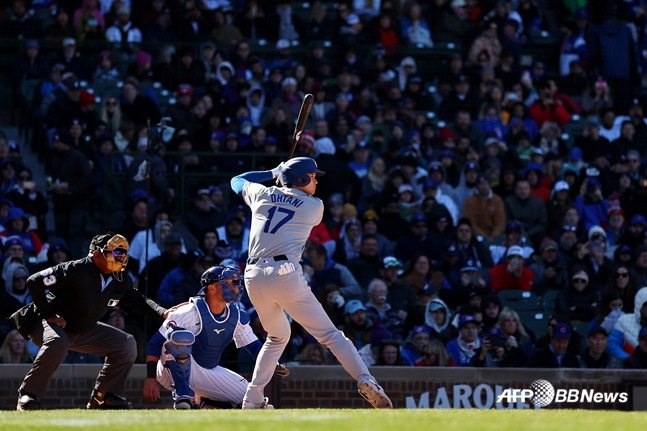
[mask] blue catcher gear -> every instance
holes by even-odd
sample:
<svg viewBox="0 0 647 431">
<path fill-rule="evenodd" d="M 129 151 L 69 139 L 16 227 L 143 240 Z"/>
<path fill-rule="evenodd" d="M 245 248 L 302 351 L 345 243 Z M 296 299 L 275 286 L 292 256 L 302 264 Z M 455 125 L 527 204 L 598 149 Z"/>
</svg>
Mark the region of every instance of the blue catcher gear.
<svg viewBox="0 0 647 431">
<path fill-rule="evenodd" d="M 169 371 L 174 383 L 173 399 L 176 401 L 183 399 L 191 399 L 195 397 L 195 394 L 189 383 L 190 379 L 191 363 L 190 357 L 192 350 L 192 345 L 195 341 L 195 335 L 189 331 L 175 327 L 166 333 L 168 340 L 164 344 L 165 350 L 173 356 L 174 360 L 167 360 L 164 365 Z"/>
<path fill-rule="evenodd" d="M 290 185 L 295 186 L 305 186 L 309 184 L 311 180 L 308 174 L 314 173 L 318 176 L 324 175 L 325 172 L 319 170 L 316 163 L 313 159 L 306 157 L 298 157 L 289 160 L 283 164 L 280 175 L 279 176 L 280 184 L 284 186 Z"/>
<path fill-rule="evenodd" d="M 202 288 L 198 294 L 200 295 L 204 295 L 207 286 L 218 282 L 222 290 L 223 299 L 229 303 L 240 301 L 243 291 L 244 286 L 243 281 L 243 275 L 239 268 L 220 265 L 217 265 L 206 270 L 202 275 L 200 280 Z"/>
</svg>

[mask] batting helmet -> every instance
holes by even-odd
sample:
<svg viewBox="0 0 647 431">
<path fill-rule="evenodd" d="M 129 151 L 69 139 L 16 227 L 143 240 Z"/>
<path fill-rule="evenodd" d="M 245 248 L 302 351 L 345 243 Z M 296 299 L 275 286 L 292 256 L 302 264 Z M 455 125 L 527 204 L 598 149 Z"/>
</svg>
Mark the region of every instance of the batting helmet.
<svg viewBox="0 0 647 431">
<path fill-rule="evenodd" d="M 241 299 L 243 291 L 243 275 L 239 268 L 220 265 L 216 265 L 208 269 L 202 274 L 200 282 L 202 287 L 198 294 L 200 295 L 204 295 L 207 286 L 215 283 L 219 283 L 222 290 L 223 299 L 229 303 L 235 302 Z"/>
<path fill-rule="evenodd" d="M 311 180 L 308 174 L 314 173 L 318 176 L 324 175 L 325 172 L 319 170 L 316 163 L 313 159 L 306 157 L 297 157 L 285 162 L 283 171 L 282 171 L 280 176 L 281 184 L 285 186 L 288 185 L 305 186 L 309 184 Z"/>
</svg>

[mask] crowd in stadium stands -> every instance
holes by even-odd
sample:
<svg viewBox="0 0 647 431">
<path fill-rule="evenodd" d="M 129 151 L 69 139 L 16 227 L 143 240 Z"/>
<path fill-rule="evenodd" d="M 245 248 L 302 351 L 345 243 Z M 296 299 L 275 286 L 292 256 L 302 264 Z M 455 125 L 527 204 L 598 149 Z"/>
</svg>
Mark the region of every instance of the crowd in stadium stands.
<svg viewBox="0 0 647 431">
<path fill-rule="evenodd" d="M 371 0 L 301 2 L 249 0 L 11 0 L 2 12 L 1 37 L 20 41 L 24 52 L 14 69 L 15 98 L 33 120 L 33 149 L 45 155 L 48 185 L 35 184 L 31 167 L 21 165 L 21 147 L 0 138 L 0 216 L 4 260 L 0 306 L 4 317 L 31 300 L 24 279 L 40 269 L 86 254 L 89 223 L 124 234 L 131 242 L 129 271 L 145 294 L 168 307 L 198 292 L 200 273 L 216 263 L 245 267 L 250 224 L 249 211 L 229 190 L 228 178 L 249 169 L 273 169 L 288 151 L 303 95 L 311 93 L 316 99 L 295 154 L 314 158 L 325 175 L 315 193 L 325 204 L 324 222 L 314 228 L 302 259 L 303 271 L 333 322 L 344 330 L 369 365 L 511 367 L 647 368 L 647 123 L 643 93 L 647 80 L 647 7 L 643 0 Z M 296 323 L 283 360 L 301 364 L 331 364 L 334 358 Z M 8 326 L 2 326 L 1 362 L 29 362 L 34 349 Z M 171 177 L 183 172 L 204 175 L 189 196 L 179 196 Z M 141 347 L 146 342 L 141 323 L 118 309 L 109 316 L 127 330 L 134 327 Z M 154 127 L 162 117 L 170 117 L 161 139 Z M 251 308 L 253 327 L 264 340 L 262 325 Z M 236 351 L 223 360 L 236 370 L 239 366 Z M 36 81 L 32 94 L 25 101 L 24 83 Z M 160 98 L 160 88 L 171 91 L 173 102 Z M 87 356 L 67 358 L 73 362 L 101 360 Z M 240 358 L 240 367 L 250 371 L 249 358 Z M 56 226 L 44 225 L 51 212 Z"/>
</svg>

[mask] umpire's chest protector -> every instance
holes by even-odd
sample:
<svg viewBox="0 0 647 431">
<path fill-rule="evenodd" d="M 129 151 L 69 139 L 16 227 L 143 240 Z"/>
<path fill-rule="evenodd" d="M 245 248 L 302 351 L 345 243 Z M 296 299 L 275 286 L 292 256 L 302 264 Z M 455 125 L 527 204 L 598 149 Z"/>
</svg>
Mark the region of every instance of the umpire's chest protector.
<svg viewBox="0 0 647 431">
<path fill-rule="evenodd" d="M 216 367 L 220 361 L 220 357 L 224 349 L 233 339 L 234 333 L 239 317 L 238 309 L 235 307 L 227 307 L 228 311 L 227 316 L 221 321 L 217 321 L 209 309 L 203 298 L 195 297 L 189 300 L 196 305 L 201 325 L 201 331 L 197 336 L 193 346 L 192 355 L 194 359 L 201 367 L 209 369 Z"/>
</svg>

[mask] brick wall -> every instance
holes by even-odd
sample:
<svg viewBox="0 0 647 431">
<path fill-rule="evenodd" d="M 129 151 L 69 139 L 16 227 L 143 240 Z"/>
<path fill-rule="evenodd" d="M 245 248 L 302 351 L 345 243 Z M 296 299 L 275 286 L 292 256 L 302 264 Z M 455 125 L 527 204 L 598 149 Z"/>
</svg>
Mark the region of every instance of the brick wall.
<svg viewBox="0 0 647 431">
<path fill-rule="evenodd" d="M 442 393 L 452 408 L 460 395 L 455 392 L 476 390 L 477 395 L 465 396 L 466 402 L 472 407 L 483 406 L 488 392 L 509 388 L 526 389 L 534 380 L 544 379 L 552 383 L 555 389 L 594 389 L 601 392 L 618 392 L 629 391 L 630 402 L 609 404 L 575 403 L 554 405 L 550 407 L 606 409 L 629 409 L 632 402 L 628 381 L 640 381 L 647 387 L 647 379 L 643 370 L 551 370 L 512 369 L 504 370 L 468 368 L 436 368 L 376 367 L 371 370 L 394 402 L 395 408 L 405 408 L 407 404 L 419 406 L 422 399 L 427 395 L 430 408 Z M 283 378 L 275 378 L 266 393 L 277 407 L 288 408 L 369 408 L 368 404 L 357 393 L 355 381 L 339 366 L 303 366 L 291 368 L 291 375 Z M 64 364 L 57 370 L 46 394 L 41 400 L 44 408 L 83 408 L 87 402 L 100 367 L 96 365 L 70 365 Z M 172 402 L 169 392 L 162 389 L 162 399 L 154 404 L 143 399 L 142 393 L 146 370 L 144 365 L 135 365 L 127 382 L 125 395 L 133 404 L 134 408 L 172 408 Z M 24 365 L 0 365 L 0 409 L 15 409 L 18 387 L 30 366 Z"/>
</svg>

